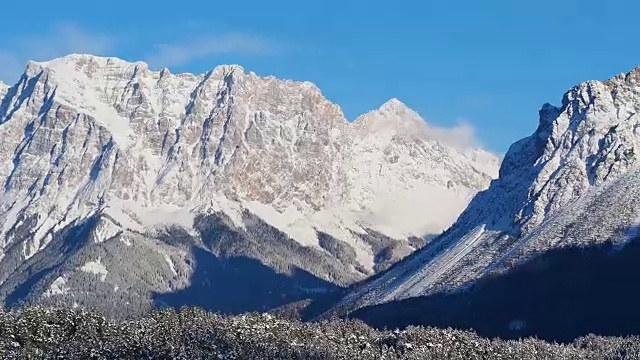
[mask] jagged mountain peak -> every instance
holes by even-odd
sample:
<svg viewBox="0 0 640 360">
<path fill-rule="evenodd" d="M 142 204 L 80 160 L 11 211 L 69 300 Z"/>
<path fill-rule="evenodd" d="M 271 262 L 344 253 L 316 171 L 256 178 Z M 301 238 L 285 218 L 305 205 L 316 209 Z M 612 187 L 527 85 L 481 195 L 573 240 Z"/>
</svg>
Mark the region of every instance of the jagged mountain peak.
<svg viewBox="0 0 640 360">
<path fill-rule="evenodd" d="M 474 148 L 454 146 L 433 131 L 421 116 L 394 97 L 377 109 L 362 115 L 354 121 L 355 140 L 353 146 L 355 155 L 353 174 L 357 174 L 358 181 L 353 182 L 352 191 L 357 203 L 364 204 L 375 214 L 385 212 L 385 217 L 371 216 L 371 222 L 383 227 L 390 233 L 411 233 L 423 235 L 437 233 L 446 226 L 467 203 L 479 185 L 488 183 L 497 171 L 499 161 L 495 155 Z M 403 204 L 403 211 L 386 212 L 395 204 Z M 403 196 L 391 195 L 387 196 L 375 195 L 388 192 L 405 194 Z M 436 203 L 447 204 L 438 208 L 438 215 L 431 206 Z M 425 217 L 430 219 L 427 223 L 420 220 Z"/>
<path fill-rule="evenodd" d="M 391 99 L 377 110 L 361 116 L 352 127 L 346 120 L 340 108 L 323 97 L 319 89 L 312 83 L 258 76 L 251 72 L 247 74 L 240 65 L 219 65 L 206 74 L 172 74 L 166 69 L 151 71 L 145 62 L 130 62 L 114 57 L 104 57 L 82 54 L 73 54 L 45 62 L 29 62 L 25 76 L 7 102 L 18 110 L 22 107 L 21 99 L 30 98 L 42 102 L 42 108 L 33 111 L 41 113 L 43 124 L 47 122 L 46 116 L 79 113 L 89 130 L 95 124 L 100 130 L 98 137 L 102 148 L 110 138 L 117 149 L 127 149 L 131 171 L 143 165 L 158 178 L 144 180 L 146 204 L 163 201 L 162 192 L 176 193 L 165 180 L 178 174 L 171 163 L 178 162 L 190 165 L 193 177 L 198 171 L 202 177 L 208 172 L 224 177 L 224 173 L 255 169 L 258 164 L 239 161 L 262 151 L 288 159 L 280 164 L 284 180 L 270 179 L 269 191 L 261 190 L 273 170 L 243 181 L 243 185 L 221 185 L 229 196 L 261 201 L 282 210 L 291 205 L 299 209 L 306 204 L 316 210 L 330 203 L 342 202 L 349 194 L 346 170 L 339 163 L 352 157 L 348 150 L 354 146 L 349 139 L 355 126 L 359 143 L 370 142 L 376 150 L 388 153 L 411 151 L 410 139 L 425 137 L 426 123 L 418 115 L 397 99 Z M 313 185 L 334 189 L 329 193 L 315 191 L 298 178 L 294 187 L 281 196 L 274 196 L 275 185 L 300 172 L 308 172 L 317 167 L 318 158 L 326 159 L 328 168 Z M 30 114 L 10 111 L 3 115 L 13 117 L 12 125 L 31 127 Z M 442 149 L 419 145 L 426 158 L 438 157 Z M 208 185 L 192 183 L 192 188 L 180 191 L 182 198 L 190 191 L 203 191 Z M 387 142 L 372 140 L 379 135 L 388 140 L 401 134 L 392 150 Z M 276 165 L 265 157 L 260 157 L 262 166 L 270 168 Z M 131 196 L 130 191 L 124 187 L 114 191 L 119 196 Z M 458 163 L 459 156 L 454 153 L 446 153 L 451 162 Z M 70 115 L 65 115 L 65 126 L 72 126 Z M 130 163 L 139 157 L 143 163 Z M 188 200 L 184 198 L 176 203 L 183 204 Z M 351 184 L 361 180 L 350 179 Z"/>
<path fill-rule="evenodd" d="M 30 61 L 21 80 L 23 88 L 29 84 L 32 90 L 44 97 L 49 104 L 62 104 L 66 106 L 76 108 L 93 119 L 113 137 L 116 147 L 125 148 L 135 143 L 135 139 L 141 139 L 157 117 L 173 122 L 168 126 L 176 130 L 184 121 L 178 117 L 186 116 L 190 123 L 194 119 L 190 113 L 198 109 L 203 110 L 209 106 L 222 107 L 233 98 L 237 101 L 242 98 L 256 102 L 255 106 L 274 114 L 293 106 L 302 106 L 308 109 L 318 106 L 326 106 L 326 111 L 340 118 L 344 117 L 339 107 L 324 98 L 317 87 L 308 82 L 299 82 L 268 77 L 259 77 L 254 72 L 246 73 L 241 65 L 219 65 L 204 74 L 195 75 L 190 73 L 171 74 L 167 68 L 153 72 L 145 62 L 130 62 L 114 57 L 104 57 L 82 54 L 73 54 L 44 62 Z M 272 121 L 289 121 L 291 114 L 282 114 L 271 118 Z M 286 106 L 277 106 L 276 101 L 283 102 Z"/>
<path fill-rule="evenodd" d="M 631 81 L 637 84 L 640 84 L 640 65 L 637 65 L 632 71 L 626 74 L 625 73 L 625 78 L 629 81 Z"/>
<path fill-rule="evenodd" d="M 512 193 L 527 197 L 511 203 L 523 207 L 512 212 L 494 212 L 494 216 L 508 216 L 502 220 L 513 223 L 517 230 L 513 233 L 526 233 L 540 224 L 557 210 L 595 188 L 601 186 L 632 169 L 638 158 L 636 150 L 640 147 L 639 116 L 640 88 L 626 81 L 631 72 L 603 81 L 586 81 L 573 87 L 564 94 L 561 107 L 545 103 L 539 112 L 539 126 L 532 135 L 513 144 L 506 154 L 502 163 L 496 187 L 512 188 Z"/>
<path fill-rule="evenodd" d="M 67 76 L 71 72 L 84 72 L 88 75 L 94 71 L 103 71 L 107 69 L 126 72 L 128 73 L 133 72 L 138 75 L 145 75 L 150 74 L 154 78 L 160 78 L 168 76 L 175 76 L 185 78 L 196 78 L 202 80 L 206 78 L 214 78 L 218 79 L 229 75 L 240 76 L 247 76 L 258 79 L 280 82 L 292 85 L 297 85 L 307 89 L 320 90 L 314 83 L 307 81 L 299 81 L 287 79 L 281 79 L 271 75 L 262 77 L 251 71 L 247 72 L 243 66 L 239 64 L 220 64 L 203 73 L 198 74 L 185 72 L 173 74 L 169 68 L 163 67 L 158 70 L 152 70 L 149 64 L 143 61 L 130 61 L 115 57 L 99 56 L 88 54 L 69 54 L 61 57 L 46 61 L 36 61 L 32 60 L 28 61 L 26 66 L 27 72 L 33 73 L 45 69 L 51 69 L 55 71 L 66 71 Z"/>
<path fill-rule="evenodd" d="M 394 112 L 396 113 L 410 111 L 411 109 L 404 103 L 398 99 L 396 98 L 391 98 L 379 107 L 378 111 L 390 112 Z"/>
<path fill-rule="evenodd" d="M 623 82 L 634 85 L 640 84 L 640 64 L 639 64 L 631 70 L 627 72 L 620 73 L 612 78 L 604 82 L 619 82 L 617 83 Z"/>
<path fill-rule="evenodd" d="M 474 142 L 461 138 L 468 137 L 468 134 L 457 133 L 456 130 L 466 131 L 461 128 L 438 128 L 431 125 L 415 111 L 396 98 L 392 98 L 377 109 L 359 116 L 354 122 L 357 135 L 366 142 L 379 145 L 397 141 L 418 141 L 430 143 L 441 151 L 445 151 L 464 154 L 478 161 L 478 164 L 488 164 L 483 169 L 494 176 L 497 172 L 500 159 L 498 155 L 487 151 Z"/>
<path fill-rule="evenodd" d="M 34 66 L 53 69 L 75 67 L 76 70 L 80 71 L 86 68 L 92 69 L 101 68 L 136 68 L 140 71 L 150 71 L 150 65 L 143 61 L 128 61 L 121 58 L 110 56 L 99 56 L 88 54 L 73 53 L 50 60 L 46 61 L 37 61 L 31 60 L 27 62 L 27 68 Z M 229 74 L 231 73 L 242 74 L 246 73 L 244 69 L 240 64 L 220 64 L 208 72 L 211 73 Z M 169 75 L 170 73 L 169 69 L 165 67 L 157 71 L 152 71 L 155 73 Z M 203 76 L 206 74 L 199 74 L 183 73 L 183 75 Z"/>
<path fill-rule="evenodd" d="M 463 289 L 484 277 L 505 271 L 549 250 L 578 246 L 587 246 L 605 242 L 624 245 L 638 226 L 640 202 L 640 167 L 640 88 L 635 82 L 636 70 L 604 81 L 587 81 L 574 86 L 564 94 L 561 107 L 545 103 L 540 110 L 539 124 L 533 134 L 514 143 L 505 155 L 501 165 L 498 178 L 492 181 L 488 189 L 477 194 L 451 227 L 409 260 L 350 294 L 342 303 L 358 307 L 412 297 Z"/>
<path fill-rule="evenodd" d="M 361 137 L 375 137 L 389 139 L 395 136 L 426 137 L 427 123 L 421 118 L 419 114 L 397 99 L 393 98 L 376 109 L 362 115 L 355 119 L 354 126 Z"/>
<path fill-rule="evenodd" d="M 38 61 L 32 60 L 28 61 L 27 66 L 32 65 L 37 65 L 54 68 L 68 64 L 72 64 L 81 66 L 87 64 L 94 64 L 98 66 L 118 66 L 122 67 L 133 66 L 140 66 L 149 67 L 146 63 L 142 61 L 131 62 L 117 57 L 99 56 L 88 54 L 72 53 L 60 57 L 45 61 Z"/>
<path fill-rule="evenodd" d="M 413 110 L 407 106 L 407 105 L 396 98 L 392 98 L 383 104 L 379 108 L 364 114 L 360 117 L 373 117 L 379 120 L 382 119 L 394 120 L 395 121 L 408 118 L 415 119 L 419 119 L 423 121 L 421 117 Z"/>
<path fill-rule="evenodd" d="M 246 73 L 243 67 L 237 64 L 221 64 L 204 73 L 199 74 L 187 73 L 171 73 L 169 69 L 165 67 L 158 70 L 152 70 L 147 62 L 141 61 L 132 62 L 116 57 L 97 56 L 88 54 L 72 54 L 47 61 L 28 61 L 24 75 L 31 77 L 38 76 L 41 72 L 46 73 L 47 77 L 64 78 L 66 83 L 72 83 L 82 86 L 90 82 L 101 84 L 111 85 L 115 82 L 141 83 L 149 87 L 156 83 L 167 85 L 186 81 L 192 83 L 211 81 L 226 81 L 230 84 L 232 79 L 247 76 L 256 79 L 260 79 L 254 72 Z"/>
<path fill-rule="evenodd" d="M 394 100 L 353 124 L 348 122 L 339 106 L 326 99 L 313 83 L 259 76 L 236 65 L 221 65 L 204 74 L 172 74 L 168 69 L 150 70 L 147 64 L 106 57 L 74 54 L 47 62 L 30 62 L 19 83 L 13 86 L 0 107 L 0 138 L 5 139 L 0 149 L 0 217 L 0 245 L 13 250 L 3 273 L 10 274 L 24 261 L 36 261 L 71 228 L 91 220 L 99 225 L 81 240 L 107 246 L 131 246 L 131 238 L 156 249 L 158 234 L 173 226 L 184 230 L 178 235 L 234 255 L 247 256 L 246 249 L 236 248 L 237 241 L 262 248 L 250 255 L 265 263 L 277 262 L 280 269 L 300 266 L 336 284 L 350 283 L 414 250 L 408 238 L 435 233 L 452 223 L 471 196 L 488 185 L 492 172 L 477 170 L 497 165 L 416 136 L 426 124 L 418 115 Z M 365 131 L 365 136 L 358 136 L 360 123 L 396 123 L 391 131 Z M 216 232 L 218 221 L 210 217 L 220 216 L 228 226 L 222 239 Z M 91 258 L 88 267 L 104 273 L 105 262 Z M 263 236 L 269 225 L 273 228 L 270 237 Z"/>
</svg>

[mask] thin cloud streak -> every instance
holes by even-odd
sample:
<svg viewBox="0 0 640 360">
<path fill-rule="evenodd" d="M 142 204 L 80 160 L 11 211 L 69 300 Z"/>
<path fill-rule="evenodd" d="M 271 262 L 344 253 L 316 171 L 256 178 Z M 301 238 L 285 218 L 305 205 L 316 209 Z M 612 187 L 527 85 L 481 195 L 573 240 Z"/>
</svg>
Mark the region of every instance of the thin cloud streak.
<svg viewBox="0 0 640 360">
<path fill-rule="evenodd" d="M 165 44 L 159 44 L 155 46 L 155 52 L 147 56 L 146 60 L 150 65 L 159 67 L 182 66 L 187 64 L 193 61 L 216 55 L 231 54 L 257 56 L 271 56 L 280 54 L 287 49 L 284 45 L 265 38 L 239 33 L 229 33 L 227 34 L 218 34 L 206 36 L 187 41 L 183 43 Z"/>
<path fill-rule="evenodd" d="M 17 37 L 10 42 L 10 46 L 4 49 L 0 49 L 0 79 L 10 83 L 18 78 L 24 69 L 26 62 L 30 60 L 45 61 L 72 53 L 86 53 L 96 55 L 106 55 L 115 48 L 116 39 L 107 35 L 87 31 L 73 23 L 61 23 L 53 26 L 45 35 L 29 35 Z"/>
<path fill-rule="evenodd" d="M 450 127 L 439 127 L 428 124 L 428 129 L 426 133 L 426 136 L 432 139 L 447 145 L 460 148 L 478 147 L 482 145 L 476 136 L 475 128 L 467 122 L 463 120 L 459 120 L 457 125 Z"/>
</svg>

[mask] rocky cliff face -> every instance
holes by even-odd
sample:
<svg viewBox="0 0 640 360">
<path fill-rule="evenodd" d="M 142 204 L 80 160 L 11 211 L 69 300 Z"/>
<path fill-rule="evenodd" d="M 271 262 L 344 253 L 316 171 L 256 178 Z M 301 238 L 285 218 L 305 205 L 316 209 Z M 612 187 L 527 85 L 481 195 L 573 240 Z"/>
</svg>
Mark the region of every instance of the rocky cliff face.
<svg viewBox="0 0 640 360">
<path fill-rule="evenodd" d="M 4 185 L 0 195 L 0 219 L 2 223 L 4 282 L 0 288 L 11 301 L 38 297 L 39 287 L 57 295 L 51 286 L 70 283 L 69 274 L 84 268 L 98 271 L 103 284 L 120 264 L 132 245 L 140 255 L 130 261 L 116 288 L 135 287 L 138 298 L 148 298 L 149 292 L 164 290 L 173 276 L 178 289 L 194 279 L 193 248 L 204 249 L 216 259 L 243 256 L 284 274 L 302 268 L 328 284 L 344 285 L 374 272 L 378 250 L 406 248 L 399 255 L 415 249 L 405 239 L 442 230 L 454 220 L 473 194 L 487 186 L 499 161 L 492 155 L 477 149 L 456 149 L 429 138 L 428 125 L 396 99 L 350 125 L 337 105 L 330 103 L 313 84 L 258 76 L 237 66 L 220 66 L 203 75 L 171 74 L 168 69 L 152 72 L 145 63 L 83 55 L 71 55 L 43 63 L 30 62 L 18 83 L 7 89 L 0 106 L 0 174 Z M 41 279 L 33 279 L 23 273 L 26 268 L 42 269 Z M 163 268 L 153 281 L 140 273 Z M 412 218 L 392 216 L 404 212 L 415 214 Z M 71 266 L 75 255 L 84 262 Z M 38 285 L 20 290 L 27 281 Z M 417 187 L 421 197 L 411 197 Z M 439 211 L 428 211 L 436 203 Z"/>
<path fill-rule="evenodd" d="M 637 161 L 640 154 L 640 67 L 628 73 L 618 75 L 608 81 L 589 81 L 572 88 L 564 95 L 561 106 L 544 105 L 540 111 L 540 123 L 532 135 L 513 144 L 505 156 L 500 168 L 498 179 L 493 181 L 488 189 L 477 194 L 452 227 L 420 251 L 377 279 L 361 286 L 347 297 L 340 306 L 351 308 L 463 288 L 488 275 L 503 272 L 547 250 L 609 242 L 623 244 L 635 236 L 640 202 Z"/>
</svg>

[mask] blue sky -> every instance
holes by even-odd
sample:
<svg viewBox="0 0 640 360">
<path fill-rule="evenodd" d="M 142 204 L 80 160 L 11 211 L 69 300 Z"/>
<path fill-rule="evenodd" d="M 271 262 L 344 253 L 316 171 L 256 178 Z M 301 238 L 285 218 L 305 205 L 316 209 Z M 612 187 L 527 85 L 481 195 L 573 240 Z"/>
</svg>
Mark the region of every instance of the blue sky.
<svg viewBox="0 0 640 360">
<path fill-rule="evenodd" d="M 559 103 L 564 92 L 576 83 L 591 79 L 604 79 L 630 70 L 640 62 L 639 29 L 636 23 L 640 2 L 629 0 L 540 0 L 442 1 L 414 0 L 408 1 L 348 0 L 264 1 L 260 0 L 225 2 L 194 0 L 187 2 L 143 2 L 116 0 L 97 2 L 70 0 L 56 2 L 35 0 L 25 3 L 14 1 L 3 4 L 2 35 L 0 39 L 0 79 L 9 83 L 16 82 L 27 59 L 45 60 L 72 52 L 117 56 L 129 60 L 146 60 L 155 68 L 166 66 L 174 72 L 185 71 L 201 73 L 221 64 L 238 63 L 259 74 L 315 82 L 329 99 L 339 104 L 349 119 L 379 106 L 390 98 L 396 97 L 418 112 L 432 125 L 452 128 L 462 124 L 475 131 L 475 139 L 490 150 L 503 153 L 512 142 L 531 133 L 537 125 L 537 111 L 544 102 Z"/>
</svg>

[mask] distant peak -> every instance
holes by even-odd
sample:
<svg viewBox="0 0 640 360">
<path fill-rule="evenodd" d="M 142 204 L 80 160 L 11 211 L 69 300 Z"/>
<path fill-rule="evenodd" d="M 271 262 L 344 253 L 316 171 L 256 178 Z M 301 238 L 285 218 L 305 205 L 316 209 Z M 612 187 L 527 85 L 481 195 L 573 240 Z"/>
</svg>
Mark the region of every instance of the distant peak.
<svg viewBox="0 0 640 360">
<path fill-rule="evenodd" d="M 411 134 L 415 135 L 420 134 L 424 134 L 427 128 L 427 123 L 418 114 L 396 98 L 391 98 L 377 109 L 369 112 L 358 117 L 354 122 L 355 126 L 362 130 L 358 130 L 363 134 L 370 134 L 375 133 L 388 135 L 391 134 Z"/>
<path fill-rule="evenodd" d="M 379 109 L 385 111 L 410 110 L 407 105 L 400 101 L 399 99 L 395 98 L 391 98 L 391 99 L 384 103 Z"/>
<path fill-rule="evenodd" d="M 110 64 L 133 65 L 148 65 L 141 61 L 133 62 L 129 62 L 125 60 L 115 57 L 98 56 L 89 54 L 80 54 L 74 53 L 46 61 L 29 61 L 29 63 L 37 64 L 43 66 L 54 66 L 60 64 L 80 64 L 87 63 L 91 62 L 99 64 Z"/>
<path fill-rule="evenodd" d="M 141 61 L 132 62 L 116 57 L 112 57 L 73 53 L 46 61 L 37 61 L 31 60 L 27 62 L 26 68 L 26 72 L 32 75 L 44 69 L 52 69 L 56 71 L 63 69 L 67 70 L 74 68 L 77 70 L 83 69 L 118 68 L 133 68 L 144 73 L 149 72 L 158 74 L 162 78 L 173 75 L 167 67 L 163 67 L 156 71 L 151 71 L 148 63 Z M 240 65 L 236 64 L 222 64 L 212 68 L 207 74 L 221 77 L 242 75 L 246 73 L 244 68 Z M 175 75 L 195 75 L 190 73 L 181 73 Z M 204 73 L 199 76 L 204 76 Z"/>
<path fill-rule="evenodd" d="M 215 67 L 214 70 L 218 69 L 219 70 L 223 70 L 233 72 L 237 71 L 240 72 L 244 72 L 244 68 L 241 65 L 237 64 L 222 64 Z"/>
<path fill-rule="evenodd" d="M 635 84 L 640 83 L 640 65 L 637 65 L 636 67 L 627 74 L 626 75 L 626 80 L 630 82 L 637 83 Z"/>
<path fill-rule="evenodd" d="M 222 64 L 224 65 L 219 65 L 214 68 L 210 72 L 210 74 L 215 75 L 225 76 L 232 75 L 240 75 L 245 74 L 245 70 L 241 65 L 235 64 Z"/>
<path fill-rule="evenodd" d="M 391 98 L 377 109 L 370 112 L 361 116 L 367 118 L 372 116 L 375 118 L 380 118 L 388 120 L 397 121 L 406 121 L 410 119 L 414 120 L 419 119 L 422 123 L 424 120 L 416 112 L 411 109 L 405 104 L 396 98 Z"/>
</svg>

